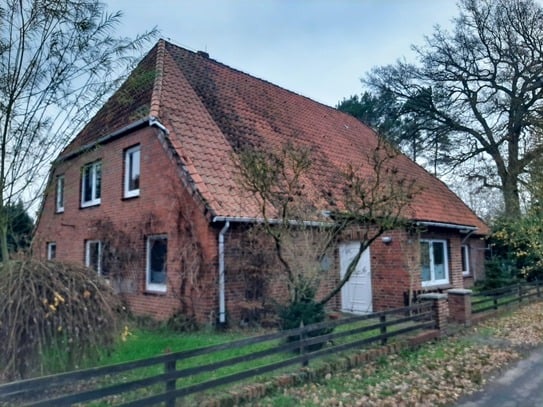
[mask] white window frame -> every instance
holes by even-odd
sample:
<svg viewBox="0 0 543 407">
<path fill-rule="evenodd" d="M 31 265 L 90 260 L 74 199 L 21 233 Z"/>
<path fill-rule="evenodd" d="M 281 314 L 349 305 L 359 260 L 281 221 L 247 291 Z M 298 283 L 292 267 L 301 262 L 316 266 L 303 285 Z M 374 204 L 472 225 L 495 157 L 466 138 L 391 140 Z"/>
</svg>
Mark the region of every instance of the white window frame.
<svg viewBox="0 0 543 407">
<path fill-rule="evenodd" d="M 102 242 L 99 240 L 86 240 L 85 243 L 85 266 L 89 268 L 93 266 L 91 263 L 91 245 L 96 244 L 98 245 L 98 259 L 95 272 L 96 271 L 99 275 L 102 275 Z"/>
<path fill-rule="evenodd" d="M 167 235 L 161 234 L 163 235 L 152 235 L 147 237 L 146 246 L 146 291 L 159 292 L 163 293 L 167 291 L 167 248 L 168 240 Z M 158 240 L 166 240 L 166 257 L 164 260 L 164 283 L 159 283 L 151 282 L 151 249 L 153 241 Z"/>
<path fill-rule="evenodd" d="M 129 198 L 136 197 L 140 195 L 139 181 L 141 174 L 141 149 L 139 144 L 126 150 L 124 154 L 124 197 Z M 137 154 L 138 188 L 130 189 L 130 184 L 133 166 L 132 165 L 134 162 L 136 152 Z"/>
<path fill-rule="evenodd" d="M 54 260 L 56 257 L 56 249 L 57 247 L 56 242 L 48 242 L 47 245 L 47 260 Z"/>
<path fill-rule="evenodd" d="M 102 174 L 101 161 L 97 161 L 86 165 L 82 168 L 81 181 L 81 207 L 87 207 L 101 204 L 101 194 Z M 86 201 L 85 200 L 85 184 L 87 176 L 87 169 L 89 169 L 89 175 L 91 178 L 91 199 Z M 98 172 L 100 173 L 100 189 L 97 188 Z"/>
<path fill-rule="evenodd" d="M 448 256 L 448 246 L 446 240 L 434 239 L 421 239 L 420 242 L 423 243 L 428 243 L 430 264 L 430 280 L 426 281 L 422 281 L 422 263 L 421 266 L 421 287 L 429 287 L 433 286 L 446 285 L 450 283 L 449 261 Z M 434 255 L 432 247 L 434 243 L 439 243 L 443 244 L 444 253 L 443 254 L 444 258 L 445 278 L 437 280 L 435 277 L 435 272 Z"/>
<path fill-rule="evenodd" d="M 64 195 L 65 183 L 65 179 L 64 175 L 59 175 L 56 180 L 56 195 L 55 199 L 56 213 L 60 213 L 64 212 Z"/>
<path fill-rule="evenodd" d="M 465 260 L 465 264 L 466 268 L 464 271 L 464 267 L 461 268 L 463 268 L 462 272 L 463 276 L 468 276 L 471 274 L 470 265 L 470 249 L 469 245 L 462 245 L 461 248 L 461 257 L 462 255 Z M 461 265 L 464 266 L 464 264 Z"/>
</svg>

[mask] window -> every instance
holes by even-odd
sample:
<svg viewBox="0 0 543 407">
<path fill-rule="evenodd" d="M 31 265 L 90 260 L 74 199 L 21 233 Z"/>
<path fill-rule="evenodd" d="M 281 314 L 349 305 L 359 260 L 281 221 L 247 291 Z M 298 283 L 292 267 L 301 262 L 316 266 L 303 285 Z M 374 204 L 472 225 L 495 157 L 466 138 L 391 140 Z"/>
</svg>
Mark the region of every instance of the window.
<svg viewBox="0 0 543 407">
<path fill-rule="evenodd" d="M 462 271 L 463 275 L 466 276 L 470 275 L 470 263 L 469 250 L 469 246 L 467 245 L 462 245 L 461 247 L 461 251 Z"/>
<path fill-rule="evenodd" d="M 446 241 L 442 240 L 421 240 L 421 276 L 422 286 L 424 287 L 449 283 L 448 258 Z"/>
<path fill-rule="evenodd" d="M 89 240 L 85 242 L 85 265 L 90 268 L 94 270 L 99 274 L 103 275 L 102 264 L 102 243 L 98 240 Z"/>
<path fill-rule="evenodd" d="M 94 162 L 96 163 L 89 164 L 83 167 L 82 174 L 82 199 L 81 206 L 84 207 L 100 204 L 101 200 L 101 162 Z"/>
<path fill-rule="evenodd" d="M 47 248 L 47 259 L 50 260 L 54 260 L 56 257 L 56 242 L 48 242 L 47 245 L 46 250 Z"/>
<path fill-rule="evenodd" d="M 63 175 L 57 177 L 56 182 L 56 211 L 57 213 L 64 212 L 64 181 L 65 179 Z"/>
<path fill-rule="evenodd" d="M 126 198 L 139 196 L 140 164 L 140 145 L 127 149 L 125 152 L 125 156 L 124 191 L 124 197 Z"/>
<path fill-rule="evenodd" d="M 164 235 L 158 235 L 156 236 L 149 236 L 147 239 L 146 252 L 147 250 L 146 269 L 146 290 L 153 291 L 165 292 L 167 288 L 166 272 L 167 264 L 167 237 Z"/>
</svg>

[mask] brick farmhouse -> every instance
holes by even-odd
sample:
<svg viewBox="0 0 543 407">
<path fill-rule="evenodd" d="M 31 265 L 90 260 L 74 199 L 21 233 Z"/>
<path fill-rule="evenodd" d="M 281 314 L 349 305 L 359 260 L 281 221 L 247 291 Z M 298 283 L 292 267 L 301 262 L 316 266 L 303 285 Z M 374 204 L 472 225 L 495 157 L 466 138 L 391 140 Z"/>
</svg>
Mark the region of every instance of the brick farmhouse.
<svg viewBox="0 0 543 407">
<path fill-rule="evenodd" d="M 190 313 L 201 322 L 238 324 L 271 301 L 284 297 L 282 279 L 273 269 L 259 280 L 254 271 L 275 264 L 274 256 L 250 231 L 262 219 L 257 199 L 242 189 L 233 159 L 243 146 L 272 151 L 286 144 L 311 148 L 313 164 L 304 184 L 314 199 L 313 205 L 323 211 L 333 211 L 330 197 L 338 189 L 339 175 L 347 163 L 355 164 L 377 146 L 379 137 L 365 125 L 349 115 L 215 61 L 203 52 L 192 52 L 160 39 L 119 89 L 60 154 L 52 167 L 35 233 L 34 254 L 43 258 L 83 263 L 107 277 L 135 314 L 164 319 L 176 312 Z M 413 178 L 422 187 L 410 206 L 409 221 L 424 228 L 415 236 L 403 230 L 394 230 L 375 241 L 362 257 L 356 272 L 329 306 L 348 312 L 368 312 L 405 305 L 408 286 L 420 292 L 468 287 L 483 274 L 484 237 L 489 228 L 442 182 L 401 154 L 395 157 L 397 169 Z M 323 271 L 323 289 L 336 284 L 358 238 L 354 230 L 338 241 Z M 414 283 L 405 258 L 419 259 Z"/>
</svg>

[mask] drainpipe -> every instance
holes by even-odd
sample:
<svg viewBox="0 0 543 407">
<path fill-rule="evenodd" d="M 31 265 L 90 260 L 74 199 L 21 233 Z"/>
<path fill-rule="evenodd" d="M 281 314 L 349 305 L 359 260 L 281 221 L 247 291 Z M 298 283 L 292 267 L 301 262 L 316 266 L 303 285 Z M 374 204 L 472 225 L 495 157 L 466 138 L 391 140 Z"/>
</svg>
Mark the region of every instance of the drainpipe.
<svg viewBox="0 0 543 407">
<path fill-rule="evenodd" d="M 464 245 L 471 236 L 475 231 L 476 230 L 470 230 L 462 240 L 461 243 L 461 245 Z"/>
<path fill-rule="evenodd" d="M 149 126 L 154 126 L 158 128 L 164 132 L 165 134 L 169 134 L 169 132 L 168 130 L 156 117 L 152 116 L 149 119 Z"/>
<path fill-rule="evenodd" d="M 463 246 L 468 240 L 475 231 L 476 230 L 470 230 L 462 240 L 461 242 L 461 246 Z M 472 273 L 473 278 L 473 282 L 475 282 L 477 277 L 476 276 L 476 272 L 475 268 L 473 268 Z M 469 257 L 468 261 L 471 260 L 471 257 Z M 470 265 L 471 267 L 471 264 Z"/>
<path fill-rule="evenodd" d="M 224 225 L 219 234 L 219 321 L 222 325 L 226 322 L 225 299 L 225 239 L 225 235 L 228 230 L 230 226 L 230 222 L 226 221 Z"/>
</svg>

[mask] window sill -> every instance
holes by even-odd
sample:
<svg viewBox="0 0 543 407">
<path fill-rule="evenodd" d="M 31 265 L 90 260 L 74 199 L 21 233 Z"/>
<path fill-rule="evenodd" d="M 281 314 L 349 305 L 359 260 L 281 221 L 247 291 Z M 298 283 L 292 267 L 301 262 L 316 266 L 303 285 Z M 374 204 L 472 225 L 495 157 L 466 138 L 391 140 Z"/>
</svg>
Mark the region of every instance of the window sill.
<svg viewBox="0 0 543 407">
<path fill-rule="evenodd" d="M 82 204 L 80 207 L 80 209 L 84 209 L 89 208 L 96 207 L 101 205 L 101 202 L 95 202 L 97 203 L 92 203 Z"/>
<path fill-rule="evenodd" d="M 56 209 L 55 214 L 63 214 L 64 213 L 64 209 L 60 210 L 61 209 L 57 210 Z"/>
<path fill-rule="evenodd" d="M 445 283 L 440 283 L 442 284 L 434 284 L 422 285 L 422 289 L 425 290 L 447 290 L 453 288 L 451 284 L 449 283 L 443 284 Z"/>
<path fill-rule="evenodd" d="M 167 293 L 167 291 L 166 290 L 162 291 L 146 289 L 143 293 L 143 295 L 147 295 L 155 297 L 164 297 Z"/>
<path fill-rule="evenodd" d="M 133 195 L 123 196 L 122 199 L 124 201 L 132 200 L 140 197 L 139 193 L 138 195 Z"/>
</svg>

